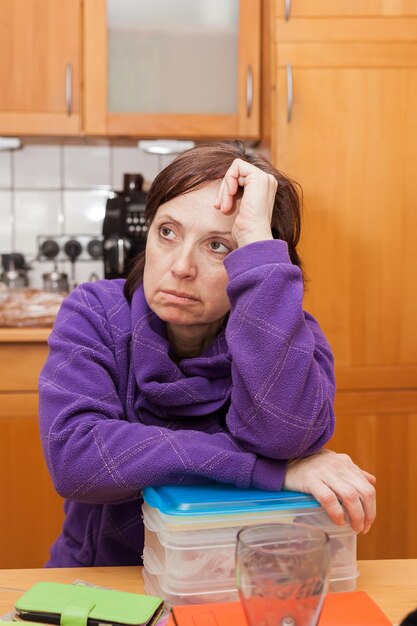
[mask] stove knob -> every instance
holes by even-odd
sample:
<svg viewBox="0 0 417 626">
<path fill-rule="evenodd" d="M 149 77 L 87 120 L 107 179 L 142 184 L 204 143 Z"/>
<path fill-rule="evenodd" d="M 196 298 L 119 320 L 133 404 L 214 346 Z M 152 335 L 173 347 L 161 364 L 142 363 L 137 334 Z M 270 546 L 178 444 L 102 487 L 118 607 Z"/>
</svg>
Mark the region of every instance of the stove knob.
<svg viewBox="0 0 417 626">
<path fill-rule="evenodd" d="M 94 259 L 98 259 L 102 256 L 103 252 L 103 247 L 102 243 L 100 239 L 92 239 L 88 242 L 87 247 L 87 251 L 90 256 Z"/>
<path fill-rule="evenodd" d="M 51 239 L 46 239 L 41 245 L 40 249 L 41 255 L 49 259 L 52 259 L 56 257 L 59 253 L 59 246 L 57 242 L 55 240 Z"/>
<path fill-rule="evenodd" d="M 82 251 L 82 247 L 80 243 L 80 242 L 75 239 L 70 239 L 65 243 L 64 247 L 64 251 L 65 253 L 70 259 L 74 263 L 75 259 L 79 257 Z"/>
</svg>

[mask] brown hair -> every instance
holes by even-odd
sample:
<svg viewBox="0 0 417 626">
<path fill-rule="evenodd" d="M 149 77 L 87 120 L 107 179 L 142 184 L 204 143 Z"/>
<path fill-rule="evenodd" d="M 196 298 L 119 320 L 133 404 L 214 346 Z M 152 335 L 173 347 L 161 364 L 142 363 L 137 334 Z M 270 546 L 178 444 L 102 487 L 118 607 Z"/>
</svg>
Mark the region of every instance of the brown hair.
<svg viewBox="0 0 417 626">
<path fill-rule="evenodd" d="M 218 143 L 199 145 L 182 153 L 157 175 L 150 188 L 145 209 L 145 216 L 149 226 L 154 219 L 159 206 L 176 197 L 198 188 L 209 182 L 223 178 L 233 161 L 238 158 L 246 161 L 275 177 L 278 183 L 272 215 L 271 225 L 273 237 L 287 242 L 291 261 L 302 269 L 302 264 L 296 249 L 300 237 L 301 221 L 301 206 L 302 192 L 299 185 L 274 168 L 266 158 L 257 153 L 247 151 L 241 141 L 231 141 Z M 125 283 L 124 292 L 127 299 L 131 300 L 134 291 L 142 281 L 145 262 L 145 253 L 141 252 L 137 257 Z"/>
</svg>

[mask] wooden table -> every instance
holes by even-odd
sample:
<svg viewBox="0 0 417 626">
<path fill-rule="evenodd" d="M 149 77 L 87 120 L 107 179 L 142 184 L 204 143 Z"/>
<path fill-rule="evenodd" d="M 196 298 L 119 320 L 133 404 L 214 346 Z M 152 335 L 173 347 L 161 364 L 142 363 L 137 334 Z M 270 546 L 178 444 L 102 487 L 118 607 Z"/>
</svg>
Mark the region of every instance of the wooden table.
<svg viewBox="0 0 417 626">
<path fill-rule="evenodd" d="M 15 602 L 20 595 L 34 583 L 41 580 L 70 583 L 77 579 L 103 586 L 121 590 L 139 593 L 143 592 L 143 584 L 140 567 L 110 567 L 104 568 L 33 569 L 23 570 L 0 570 L 0 616 L 12 610 Z M 358 590 L 366 591 L 382 609 L 395 625 L 401 622 L 407 613 L 417 608 L 417 559 L 411 560 L 359 561 L 358 565 L 361 574 L 358 580 Z"/>
</svg>

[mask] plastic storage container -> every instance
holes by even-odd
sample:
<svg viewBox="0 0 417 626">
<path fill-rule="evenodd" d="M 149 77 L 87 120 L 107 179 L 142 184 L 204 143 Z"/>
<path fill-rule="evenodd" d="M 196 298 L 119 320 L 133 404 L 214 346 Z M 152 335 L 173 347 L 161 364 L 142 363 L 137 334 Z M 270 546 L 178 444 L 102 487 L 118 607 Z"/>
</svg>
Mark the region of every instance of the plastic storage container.
<svg viewBox="0 0 417 626">
<path fill-rule="evenodd" d="M 145 590 L 150 593 L 162 596 L 171 605 L 189 603 L 232 601 L 238 598 L 235 583 L 235 552 L 236 536 L 239 529 L 247 525 L 280 522 L 289 522 L 311 524 L 324 530 L 330 536 L 331 558 L 330 591 L 351 591 L 355 589 L 358 573 L 356 563 L 356 534 L 346 522 L 344 526 L 335 526 L 313 496 L 301 493 L 284 491 L 273 492 L 250 489 L 245 490 L 226 485 L 195 487 L 148 487 L 143 491 L 144 503 L 142 507 L 145 531 L 145 542 L 143 558 Z"/>
</svg>

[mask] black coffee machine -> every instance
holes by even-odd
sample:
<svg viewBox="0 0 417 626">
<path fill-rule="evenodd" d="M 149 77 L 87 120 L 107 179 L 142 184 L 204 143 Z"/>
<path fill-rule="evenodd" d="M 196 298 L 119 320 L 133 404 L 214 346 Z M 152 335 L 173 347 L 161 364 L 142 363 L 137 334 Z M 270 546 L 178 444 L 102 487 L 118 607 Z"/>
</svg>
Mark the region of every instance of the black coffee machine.
<svg viewBox="0 0 417 626">
<path fill-rule="evenodd" d="M 147 197 L 147 193 L 142 190 L 143 176 L 139 174 L 124 174 L 124 180 L 123 191 L 117 192 L 114 197 L 107 200 L 103 228 L 103 247 L 104 269 L 105 278 L 109 279 L 126 277 L 132 265 L 133 259 L 145 248 L 147 228 L 144 212 Z"/>
</svg>

